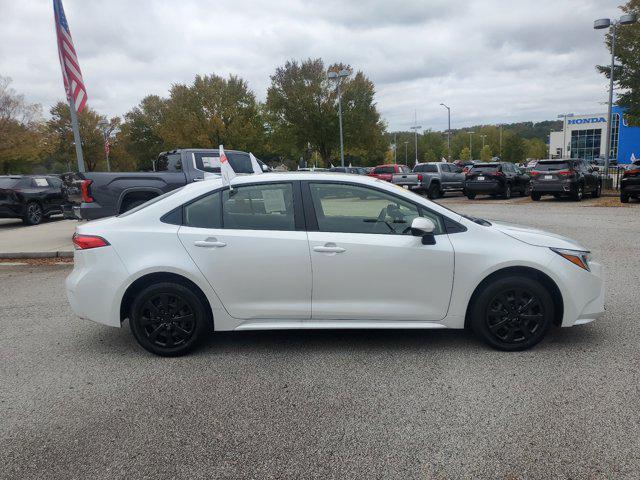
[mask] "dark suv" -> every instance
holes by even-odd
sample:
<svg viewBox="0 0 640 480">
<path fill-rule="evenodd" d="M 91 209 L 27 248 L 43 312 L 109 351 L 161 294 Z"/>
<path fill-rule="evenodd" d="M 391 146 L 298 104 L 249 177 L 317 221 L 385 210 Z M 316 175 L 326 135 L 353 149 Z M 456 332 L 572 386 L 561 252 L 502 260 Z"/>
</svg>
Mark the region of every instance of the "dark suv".
<svg viewBox="0 0 640 480">
<path fill-rule="evenodd" d="M 629 203 L 629 197 L 640 198 L 640 161 L 636 161 L 625 171 L 621 180 L 620 198 L 622 203 Z"/>
<path fill-rule="evenodd" d="M 470 199 L 474 199 L 477 194 L 487 194 L 493 196 L 501 195 L 504 198 L 510 198 L 513 192 L 517 192 L 525 196 L 529 195 L 529 176 L 514 164 L 507 162 L 493 162 L 489 163 L 475 163 L 467 174 L 464 185 L 466 196 Z"/>
<path fill-rule="evenodd" d="M 600 197 L 602 185 L 598 172 L 598 168 L 581 159 L 554 159 L 552 160 L 541 160 L 530 173 L 531 177 L 531 199 L 537 202 L 543 195 L 550 194 L 558 198 L 562 196 L 569 196 L 576 201 L 580 201 L 585 194 L 590 194 L 593 198 Z"/>
</svg>

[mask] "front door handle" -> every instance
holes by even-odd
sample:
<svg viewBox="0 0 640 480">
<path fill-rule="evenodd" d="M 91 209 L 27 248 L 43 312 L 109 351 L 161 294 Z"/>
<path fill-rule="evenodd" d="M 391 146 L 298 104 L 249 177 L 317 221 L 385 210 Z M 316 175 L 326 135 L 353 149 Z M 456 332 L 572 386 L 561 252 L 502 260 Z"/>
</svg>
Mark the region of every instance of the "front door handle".
<svg viewBox="0 0 640 480">
<path fill-rule="evenodd" d="M 226 246 L 226 242 L 217 241 L 217 239 L 213 238 L 208 238 L 210 239 L 195 241 L 194 244 L 196 247 L 209 248 L 221 248 Z"/>
<path fill-rule="evenodd" d="M 346 249 L 339 247 L 332 243 L 328 243 L 323 246 L 317 246 L 312 249 L 316 252 L 325 253 L 334 253 L 332 254 L 342 253 L 346 251 Z"/>
</svg>

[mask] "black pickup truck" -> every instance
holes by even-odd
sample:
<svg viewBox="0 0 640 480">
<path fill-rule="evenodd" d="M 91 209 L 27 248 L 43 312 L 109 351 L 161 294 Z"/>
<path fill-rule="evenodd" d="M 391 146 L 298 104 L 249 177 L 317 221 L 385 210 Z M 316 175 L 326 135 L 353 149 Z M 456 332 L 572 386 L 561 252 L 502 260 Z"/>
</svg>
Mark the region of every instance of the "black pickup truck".
<svg viewBox="0 0 640 480">
<path fill-rule="evenodd" d="M 155 163 L 154 171 L 146 172 L 90 172 L 78 173 L 66 178 L 64 182 L 67 204 L 64 208 L 64 217 L 90 220 L 119 214 L 131 209 L 155 197 L 193 182 L 203 180 L 207 175 L 220 173 L 219 153 L 218 149 L 179 149 L 160 153 Z M 230 163 L 236 173 L 253 173 L 249 153 L 227 149 L 225 152 Z M 258 160 L 264 171 L 269 170 L 265 164 Z"/>
</svg>

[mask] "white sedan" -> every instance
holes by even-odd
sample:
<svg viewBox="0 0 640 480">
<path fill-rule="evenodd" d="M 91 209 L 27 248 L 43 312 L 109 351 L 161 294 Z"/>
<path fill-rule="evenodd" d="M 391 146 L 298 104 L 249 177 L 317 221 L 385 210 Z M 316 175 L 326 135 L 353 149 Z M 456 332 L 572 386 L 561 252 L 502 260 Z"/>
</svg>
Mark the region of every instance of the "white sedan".
<svg viewBox="0 0 640 480">
<path fill-rule="evenodd" d="M 497 223 L 458 214 L 424 198 L 383 181 L 352 175 L 300 172 L 235 177 L 230 188 L 215 178 L 172 191 L 120 216 L 81 224 L 74 237 L 75 265 L 66 282 L 69 302 L 78 316 L 118 328 L 128 318 L 132 333 L 143 348 L 160 355 L 180 355 L 191 349 L 211 331 L 284 329 L 399 328 L 405 329 L 470 328 L 489 345 L 502 350 L 521 350 L 537 344 L 552 326 L 568 327 L 588 323 L 604 314 L 604 291 L 601 265 L 590 259 L 587 249 L 572 239 L 530 228 Z"/>
</svg>

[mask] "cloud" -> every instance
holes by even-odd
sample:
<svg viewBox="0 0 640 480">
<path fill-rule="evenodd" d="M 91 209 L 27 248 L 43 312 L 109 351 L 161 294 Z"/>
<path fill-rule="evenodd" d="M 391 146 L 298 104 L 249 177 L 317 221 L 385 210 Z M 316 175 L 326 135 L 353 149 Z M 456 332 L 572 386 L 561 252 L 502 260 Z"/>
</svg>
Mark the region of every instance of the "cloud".
<svg viewBox="0 0 640 480">
<path fill-rule="evenodd" d="M 323 58 L 326 64 L 342 61 L 367 74 L 376 84 L 378 106 L 391 129 L 407 129 L 413 121 L 415 111 L 422 126 L 438 130 L 446 128 L 446 113 L 439 102 L 451 105 L 453 127 L 484 123 L 552 119 L 561 111 L 596 112 L 604 110 L 606 80 L 595 71 L 595 64 L 608 62 L 601 32 L 592 30 L 593 19 L 617 15 L 618 0 L 510 0 L 412 0 L 393 2 L 383 0 L 310 2 L 301 0 L 249 1 L 148 0 L 144 2 L 67 0 L 63 1 L 88 90 L 90 106 L 109 116 L 125 114 L 147 94 L 166 95 L 172 83 L 191 81 L 196 74 L 236 74 L 246 79 L 260 99 L 264 99 L 274 69 L 289 59 Z M 0 0 L 3 24 L 0 34 L 0 74 L 14 78 L 13 87 L 32 101 L 41 103 L 46 110 L 63 96 L 50 2 Z"/>
</svg>

